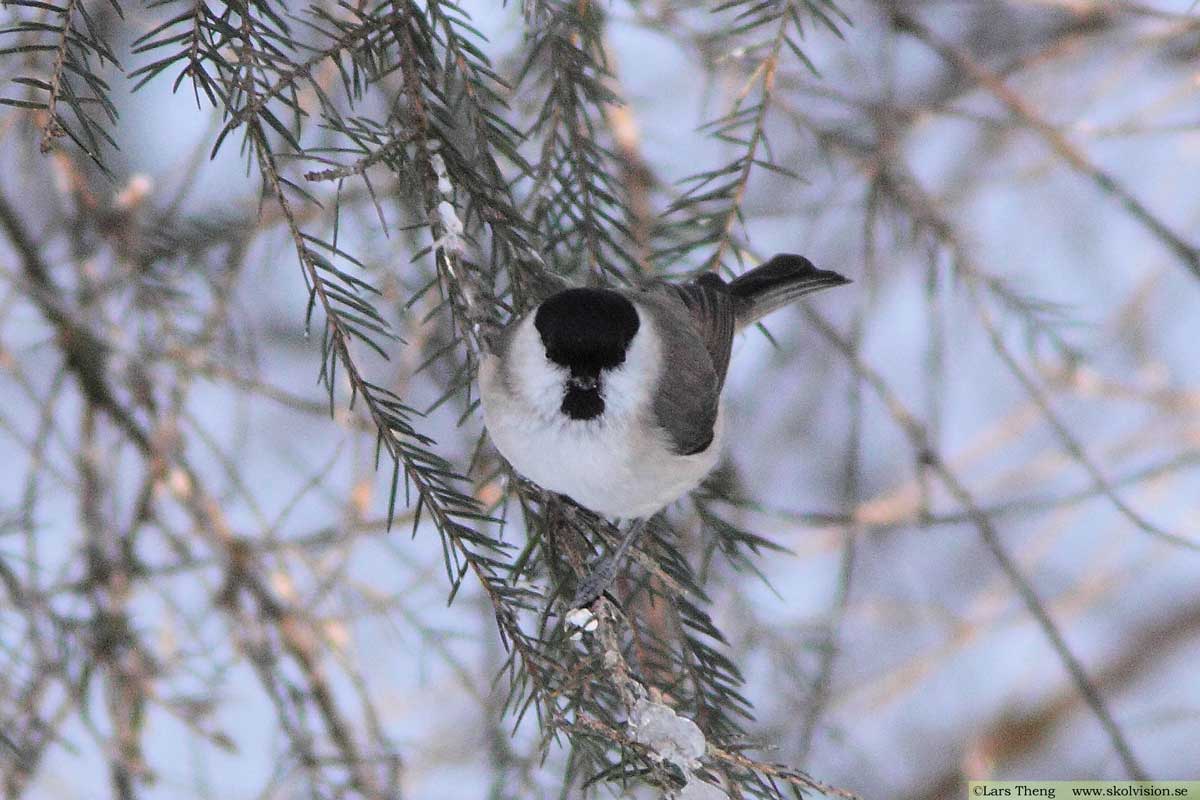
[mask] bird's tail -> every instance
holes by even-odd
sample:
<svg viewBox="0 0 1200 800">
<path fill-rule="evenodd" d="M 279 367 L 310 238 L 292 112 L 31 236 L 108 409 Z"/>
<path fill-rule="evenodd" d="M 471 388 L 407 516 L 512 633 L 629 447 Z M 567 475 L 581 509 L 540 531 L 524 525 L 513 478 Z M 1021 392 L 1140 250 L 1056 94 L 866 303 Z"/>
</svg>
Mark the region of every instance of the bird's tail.
<svg viewBox="0 0 1200 800">
<path fill-rule="evenodd" d="M 790 254 L 778 254 L 763 264 L 741 275 L 728 284 L 728 290 L 738 301 L 736 305 L 736 323 L 739 328 L 752 324 L 773 311 L 807 294 L 824 289 L 852 282 L 836 272 L 818 269 L 806 257 Z"/>
</svg>

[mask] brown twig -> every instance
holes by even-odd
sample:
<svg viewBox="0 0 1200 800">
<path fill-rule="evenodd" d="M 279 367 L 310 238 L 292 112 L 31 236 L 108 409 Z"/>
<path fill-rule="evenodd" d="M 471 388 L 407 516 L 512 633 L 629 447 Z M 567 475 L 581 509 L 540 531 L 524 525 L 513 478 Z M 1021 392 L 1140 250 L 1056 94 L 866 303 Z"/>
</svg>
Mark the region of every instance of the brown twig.
<svg viewBox="0 0 1200 800">
<path fill-rule="evenodd" d="M 811 307 L 804 306 L 805 316 L 826 340 L 845 355 L 852 369 L 862 376 L 875 393 L 923 463 L 935 472 L 957 502 L 961 504 L 980 534 L 982 540 L 1015 590 L 1018 596 L 1047 639 L 1081 695 L 1101 725 L 1130 778 L 1136 780 L 1149 780 L 1148 774 L 1134 755 L 1125 735 L 1113 716 L 1107 704 L 1031 585 L 1009 553 L 992 521 L 978 504 L 973 494 L 930 445 L 924 427 L 892 391 L 882 376 L 862 360 L 833 326 Z"/>
<path fill-rule="evenodd" d="M 966 50 L 943 39 L 911 15 L 898 12 L 893 17 L 896 28 L 917 38 L 998 99 L 1020 120 L 1043 139 L 1059 157 L 1076 171 L 1092 180 L 1102 191 L 1117 200 L 1131 216 L 1143 225 L 1171 251 L 1195 277 L 1200 278 L 1200 249 L 1188 242 L 1155 215 L 1120 182 L 1110 174 L 1096 165 L 1056 127 L 1040 116 L 1024 98 L 1010 87 L 996 74 L 973 58 Z"/>
</svg>

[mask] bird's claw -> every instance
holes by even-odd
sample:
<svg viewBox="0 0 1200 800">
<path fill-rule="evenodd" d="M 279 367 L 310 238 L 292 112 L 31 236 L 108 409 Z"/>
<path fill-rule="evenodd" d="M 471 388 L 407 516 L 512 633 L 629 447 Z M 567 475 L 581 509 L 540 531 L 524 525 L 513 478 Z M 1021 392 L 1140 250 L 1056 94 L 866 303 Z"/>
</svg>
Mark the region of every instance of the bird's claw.
<svg viewBox="0 0 1200 800">
<path fill-rule="evenodd" d="M 615 580 L 616 568 L 616 561 L 609 557 L 604 557 L 598 561 L 584 577 L 580 579 L 570 607 L 574 609 L 588 607 L 607 591 Z"/>
</svg>

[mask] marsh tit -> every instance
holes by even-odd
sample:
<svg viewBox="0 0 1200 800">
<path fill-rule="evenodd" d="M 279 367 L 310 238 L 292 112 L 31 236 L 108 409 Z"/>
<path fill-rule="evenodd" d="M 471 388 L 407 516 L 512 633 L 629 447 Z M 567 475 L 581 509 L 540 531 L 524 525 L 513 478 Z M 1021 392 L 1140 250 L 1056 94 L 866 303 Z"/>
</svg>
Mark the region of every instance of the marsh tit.
<svg viewBox="0 0 1200 800">
<path fill-rule="evenodd" d="M 712 272 L 682 284 L 656 280 L 631 288 L 569 288 L 558 291 L 506 326 L 479 368 L 479 382 L 486 426 L 496 447 L 516 470 L 545 489 L 560 493 L 598 514 L 636 521 L 618 549 L 581 584 L 573 605 L 585 605 L 606 591 L 619 561 L 647 519 L 697 486 L 718 462 L 725 425 L 721 397 L 735 333 L 802 295 L 850 282 L 838 273 L 818 269 L 803 256 L 782 254 L 729 282 Z"/>
</svg>

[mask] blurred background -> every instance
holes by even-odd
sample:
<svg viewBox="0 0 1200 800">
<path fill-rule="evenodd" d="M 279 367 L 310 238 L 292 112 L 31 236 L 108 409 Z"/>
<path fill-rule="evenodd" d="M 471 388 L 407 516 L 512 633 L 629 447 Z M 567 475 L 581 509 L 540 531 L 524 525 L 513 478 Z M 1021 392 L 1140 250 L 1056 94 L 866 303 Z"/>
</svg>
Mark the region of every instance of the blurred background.
<svg viewBox="0 0 1200 800">
<path fill-rule="evenodd" d="M 570 3 L 588 22 L 561 40 L 599 62 L 593 94 L 556 95 L 562 63 L 537 66 L 558 5 L 465 3 L 510 121 L 532 172 L 495 147 L 530 246 L 551 268 L 598 276 L 720 267 L 736 273 L 777 252 L 798 252 L 856 282 L 779 313 L 738 340 L 727 387 L 729 448 L 711 497 L 668 510 L 678 552 L 692 564 L 754 710 L 743 739 L 758 755 L 865 798 L 961 798 L 967 779 L 1200 778 L 1200 109 L 1200 17 L 1194 3 L 1060 0 L 702 4 L 666 2 Z M 297 233 L 380 293 L 370 301 L 401 341 L 349 341 L 350 364 L 415 410 L 410 422 L 467 481 L 459 488 L 507 524 L 477 525 L 521 554 L 528 533 L 509 477 L 486 442 L 469 384 L 474 361 L 445 308 L 470 309 L 470 295 L 429 291 L 457 256 L 476 265 L 482 288 L 520 284 L 494 240 L 470 235 L 483 223 L 468 164 L 450 163 L 449 190 L 432 178 L 424 196 L 451 199 L 462 220 L 413 211 L 411 175 L 389 162 L 395 144 L 367 118 L 390 110 L 389 76 L 329 125 L 349 68 L 322 51 L 361 5 L 248 5 L 33 4 L 5 6 L 0 119 L 0 759 L 7 797 L 564 797 L 585 791 L 568 739 L 544 740 L 544 720 L 513 710 L 495 593 L 451 568 L 444 537 L 401 480 L 390 530 L 391 461 L 377 452 L 378 423 L 340 360 L 329 391 L 317 378 L 331 362 L 322 306 L 307 325 L 312 275 L 297 261 Z M 245 68 L 280 109 L 257 140 L 224 109 L 255 107 L 234 69 L 215 105 L 177 59 L 197 8 L 234 29 L 248 20 L 304 43 Z M 588 205 L 588 185 L 621 233 L 594 249 L 556 227 Z M 715 519 L 783 547 L 752 551 L 711 537 Z M 548 604 L 548 573 L 512 573 Z M 545 109 L 583 108 L 555 134 Z M 604 180 L 554 153 L 561 142 Z M 537 612 L 517 622 L 536 635 Z"/>
</svg>

